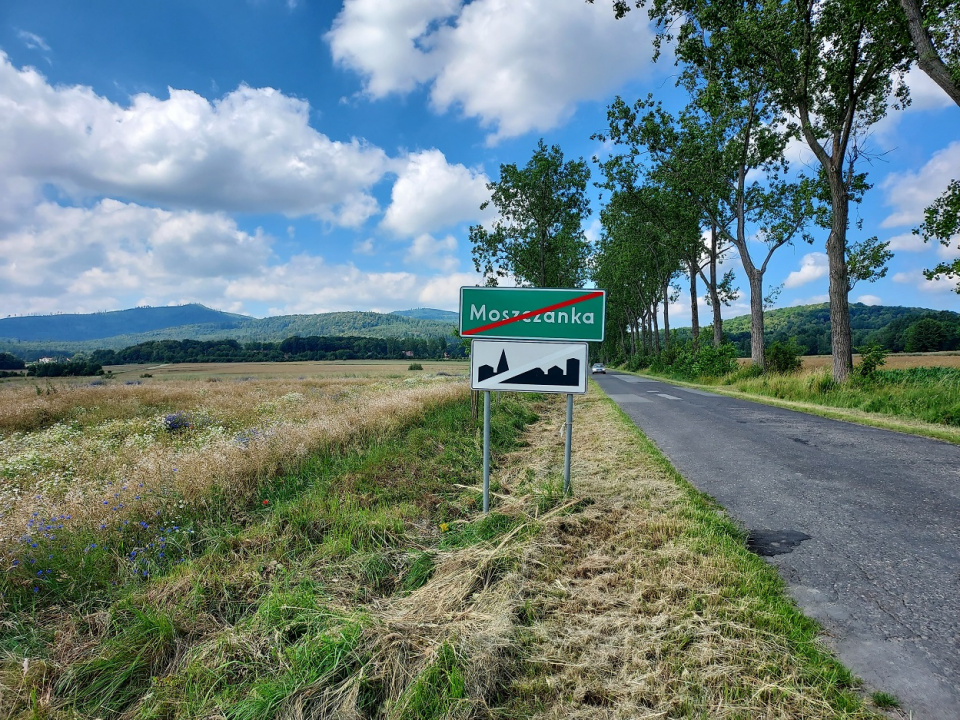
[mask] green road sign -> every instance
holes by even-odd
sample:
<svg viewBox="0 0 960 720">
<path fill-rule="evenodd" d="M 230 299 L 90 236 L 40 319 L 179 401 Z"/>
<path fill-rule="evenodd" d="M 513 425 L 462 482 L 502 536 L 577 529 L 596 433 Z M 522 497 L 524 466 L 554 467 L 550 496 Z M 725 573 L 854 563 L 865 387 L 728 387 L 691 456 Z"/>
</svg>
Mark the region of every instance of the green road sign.
<svg viewBox="0 0 960 720">
<path fill-rule="evenodd" d="M 475 338 L 549 340 L 567 341 L 602 341 L 604 337 L 605 290 L 581 289 L 507 288 L 462 287 L 460 299 L 460 333 L 462 337 Z"/>
</svg>

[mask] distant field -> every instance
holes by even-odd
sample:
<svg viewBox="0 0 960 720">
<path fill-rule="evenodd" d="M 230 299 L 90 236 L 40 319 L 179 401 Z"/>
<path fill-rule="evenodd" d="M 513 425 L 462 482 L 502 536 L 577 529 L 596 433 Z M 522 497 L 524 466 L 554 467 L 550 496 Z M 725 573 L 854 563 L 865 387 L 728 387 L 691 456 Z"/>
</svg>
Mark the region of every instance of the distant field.
<svg viewBox="0 0 960 720">
<path fill-rule="evenodd" d="M 950 367 L 960 367 L 960 352 L 954 351 L 944 351 L 946 352 L 923 353 L 903 353 L 889 354 L 883 369 L 903 369 L 917 367 L 933 367 L 937 366 Z M 802 357 L 803 369 L 813 369 L 832 366 L 832 357 L 827 355 L 807 356 Z M 859 354 L 854 354 L 854 361 L 855 366 L 859 361 Z"/>
<path fill-rule="evenodd" d="M 466 376 L 469 370 L 469 363 L 464 361 L 384 360 L 350 360 L 346 361 L 315 361 L 271 363 L 207 363 L 131 364 L 104 367 L 105 371 L 111 371 L 116 378 L 126 381 L 138 379 L 145 373 L 156 379 L 232 379 L 243 377 L 294 379 L 299 378 L 384 378 L 414 377 L 425 374 L 436 375 L 441 373 Z M 412 371 L 407 368 L 415 362 L 423 367 L 423 371 Z"/>
</svg>

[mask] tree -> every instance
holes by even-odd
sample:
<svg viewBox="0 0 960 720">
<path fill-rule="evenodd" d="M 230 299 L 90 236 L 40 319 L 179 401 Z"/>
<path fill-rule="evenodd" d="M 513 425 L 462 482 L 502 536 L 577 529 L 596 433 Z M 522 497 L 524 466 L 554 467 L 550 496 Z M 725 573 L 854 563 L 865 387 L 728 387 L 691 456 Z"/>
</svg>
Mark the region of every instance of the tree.
<svg viewBox="0 0 960 720">
<path fill-rule="evenodd" d="M 581 287 L 587 279 L 587 261 L 589 249 L 582 227 L 583 220 L 591 214 L 585 190 L 591 173 L 582 158 L 565 163 L 559 146 L 547 147 L 541 139 L 530 161 L 522 169 L 513 164 L 501 165 L 500 180 L 486 185 L 491 192 L 491 200 L 482 204 L 484 210 L 492 203 L 500 215 L 490 232 L 481 225 L 471 226 L 469 233 L 475 268 L 485 276 L 489 285 L 496 285 L 500 278 L 513 274 L 519 284 L 540 287 Z"/>
<path fill-rule="evenodd" d="M 857 179 L 857 162 L 863 155 L 864 132 L 886 114 L 888 98 L 894 93 L 902 105 L 909 99 L 903 76 L 915 57 L 898 0 L 746 0 L 734 3 L 723 0 L 652 0 L 650 13 L 662 28 L 656 48 L 675 31 L 678 62 L 757 83 L 786 116 L 794 117 L 801 136 L 816 157 L 830 195 L 830 227 L 826 248 L 829 264 L 829 288 L 834 379 L 840 383 L 850 376 L 853 352 L 848 301 L 847 235 L 851 195 Z M 632 9 L 628 0 L 613 0 L 618 17 Z M 633 6 L 642 7 L 646 0 L 633 0 Z"/>
<path fill-rule="evenodd" d="M 960 8 L 955 0 L 899 0 L 905 14 L 910 37 L 917 55 L 918 66 L 947 93 L 956 104 L 960 107 Z"/>
<path fill-rule="evenodd" d="M 926 209 L 924 222 L 915 232 L 923 235 L 924 242 L 935 237 L 944 247 L 949 247 L 954 237 L 960 233 L 960 181 L 953 180 L 945 194 L 938 199 L 935 203 Z M 956 292 L 960 295 L 960 257 L 949 262 L 945 261 L 924 272 L 928 280 L 936 280 L 943 276 L 950 278 L 956 278 L 958 282 Z"/>
<path fill-rule="evenodd" d="M 787 171 L 782 151 L 790 136 L 761 90 L 753 84 L 739 85 L 735 82 L 704 81 L 695 69 L 684 74 L 683 82 L 692 93 L 691 103 L 675 118 L 649 99 L 630 108 L 618 98 L 608 112 L 610 140 L 626 146 L 633 156 L 645 150 L 652 159 L 651 176 L 678 188 L 699 211 L 702 221 L 712 229 L 708 257 L 712 272 L 708 286 L 714 311 L 714 342 L 722 341 L 722 330 L 718 327 L 721 292 L 729 292 L 729 276 L 726 283 L 716 278 L 717 235 L 737 249 L 750 286 L 751 316 L 751 357 L 757 366 L 765 367 L 763 278 L 774 251 L 792 242 L 813 214 L 811 182 L 801 177 L 793 183 L 780 179 Z M 756 236 L 767 246 L 766 255 L 753 259 L 748 228 L 757 227 Z M 701 271 L 700 259 L 703 251 L 702 244 L 689 266 Z"/>
</svg>

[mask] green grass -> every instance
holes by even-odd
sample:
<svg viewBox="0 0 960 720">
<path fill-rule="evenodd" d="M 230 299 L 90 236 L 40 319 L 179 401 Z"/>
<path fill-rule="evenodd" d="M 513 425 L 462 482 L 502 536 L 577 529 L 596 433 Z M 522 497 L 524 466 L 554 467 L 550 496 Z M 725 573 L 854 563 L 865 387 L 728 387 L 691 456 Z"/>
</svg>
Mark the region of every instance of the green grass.
<svg viewBox="0 0 960 720">
<path fill-rule="evenodd" d="M 223 491 L 188 509 L 186 539 L 165 563 L 153 563 L 145 577 L 128 554 L 147 545 L 153 535 L 119 536 L 90 550 L 91 538 L 82 533 L 58 532 L 47 546 L 51 579 L 39 593 L 4 575 L 7 606 L 1 642 L 13 677 L 24 656 L 37 661 L 58 656 L 59 630 L 73 628 L 67 646 L 80 648 L 60 669 L 31 686 L 24 676 L 9 697 L 24 712 L 33 698 L 52 692 L 57 707 L 86 716 L 153 718 L 202 716 L 218 710 L 231 718 L 271 718 L 295 705 L 306 713 L 321 694 L 351 678 L 370 660 L 364 635 L 368 621 L 362 608 L 380 598 L 413 592 L 430 580 L 439 548 L 493 542 L 516 527 L 516 520 L 495 513 L 479 518 L 479 493 L 466 488 L 479 486 L 482 466 L 480 428 L 471 418 L 469 400 L 436 405 L 421 417 L 390 434 L 368 437 L 363 444 L 318 453 L 293 474 L 265 480 L 255 501 L 239 502 Z M 459 694 L 456 653 L 447 647 L 413 685 L 406 700 L 412 717 Z M 525 403 L 508 399 L 496 406 L 491 434 L 494 462 L 517 444 L 520 431 L 536 417 Z M 386 698 L 376 683 L 362 682 L 359 697 L 373 713 Z M 105 610 L 110 618 L 105 632 L 83 620 L 96 610 Z M 439 525 L 454 522 L 457 530 L 442 534 Z"/>
<path fill-rule="evenodd" d="M 930 367 L 878 371 L 873 377 L 865 378 L 855 375 L 847 383 L 838 384 L 833 381 L 828 371 L 791 375 L 766 375 L 754 378 L 732 379 L 727 383 L 746 393 L 840 408 L 846 408 L 937 424 L 960 427 L 960 368 Z"/>
</svg>

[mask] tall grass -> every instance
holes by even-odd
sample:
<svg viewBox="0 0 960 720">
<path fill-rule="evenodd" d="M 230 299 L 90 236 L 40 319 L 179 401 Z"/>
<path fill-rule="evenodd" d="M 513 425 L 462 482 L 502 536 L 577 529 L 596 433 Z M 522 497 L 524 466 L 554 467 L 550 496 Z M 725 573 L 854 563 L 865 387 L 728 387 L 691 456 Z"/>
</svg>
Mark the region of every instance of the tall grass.
<svg viewBox="0 0 960 720">
<path fill-rule="evenodd" d="M 0 492 L 0 586 L 4 601 L 22 604 L 37 598 L 63 598 L 98 592 L 126 577 L 148 577 L 186 558 L 200 535 L 212 531 L 202 523 L 204 515 L 227 516 L 262 499 L 277 477 L 293 472 L 318 454 L 369 443 L 418 417 L 425 408 L 464 395 L 462 385 L 448 382 L 408 383 L 248 381 L 231 383 L 166 382 L 155 386 L 52 386 L 49 394 L 25 387 L 0 387 Z M 389 521 L 372 518 L 360 519 L 353 535 L 336 527 L 341 554 L 364 542 L 355 533 L 390 533 Z"/>
<path fill-rule="evenodd" d="M 867 377 L 855 375 L 845 384 L 836 384 L 826 369 L 783 375 L 770 374 L 751 378 L 735 374 L 726 378 L 721 382 L 735 387 L 742 392 L 833 407 L 847 408 L 933 423 L 960 427 L 960 368 L 944 367 L 918 367 L 905 369 L 880 370 Z"/>
</svg>

